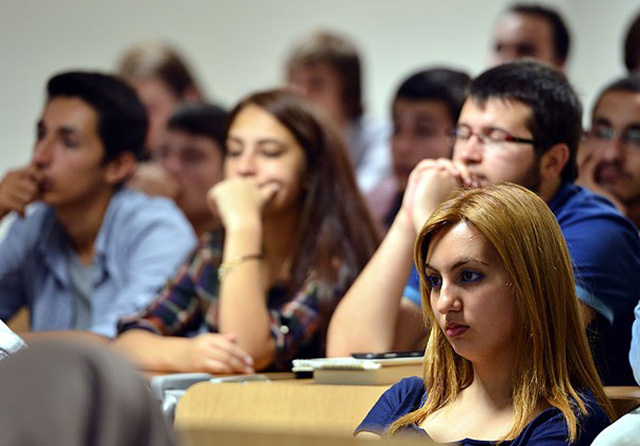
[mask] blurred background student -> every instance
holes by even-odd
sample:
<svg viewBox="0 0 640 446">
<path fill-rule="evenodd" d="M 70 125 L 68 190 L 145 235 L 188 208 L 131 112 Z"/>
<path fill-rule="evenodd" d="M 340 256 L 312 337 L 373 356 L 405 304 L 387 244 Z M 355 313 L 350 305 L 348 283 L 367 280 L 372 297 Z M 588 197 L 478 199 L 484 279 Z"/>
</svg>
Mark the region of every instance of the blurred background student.
<svg viewBox="0 0 640 446">
<path fill-rule="evenodd" d="M 516 2 L 507 8 L 496 20 L 493 31 L 493 39 L 489 57 L 489 65 L 494 66 L 523 58 L 530 58 L 546 63 L 566 72 L 570 50 L 571 36 L 567 25 L 561 14 L 555 9 L 549 6 L 538 3 L 526 3 Z"/>
<path fill-rule="evenodd" d="M 148 41 L 136 44 L 125 50 L 120 59 L 116 70 L 117 74 L 125 79 L 135 89 L 149 116 L 149 128 L 147 136 L 147 148 L 151 154 L 156 150 L 159 145 L 162 132 L 167 122 L 177 107 L 183 103 L 193 101 L 202 101 L 203 93 L 184 57 L 178 49 L 167 43 L 159 41 Z"/>
<path fill-rule="evenodd" d="M 207 204 L 206 197 L 208 190 L 223 179 L 224 140 L 228 116 L 226 111 L 215 105 L 203 103 L 188 103 L 178 107 L 167 123 L 166 127 L 161 136 L 158 149 L 154 154 L 154 160 L 164 169 L 175 184 L 175 201 L 192 225 L 196 234 L 200 236 L 217 225 L 220 221 L 211 212 Z"/>
<path fill-rule="evenodd" d="M 433 68 L 413 73 L 402 82 L 396 91 L 391 108 L 393 128 L 391 139 L 392 174 L 381 181 L 367 196 L 373 215 L 386 233 L 389 228 L 401 206 L 409 175 L 415 166 L 423 159 L 451 158 L 454 141 L 454 132 L 458 117 L 466 96 L 466 88 L 470 81 L 470 77 L 466 73 L 448 68 Z"/>
<path fill-rule="evenodd" d="M 386 122 L 364 118 L 363 83 L 363 69 L 359 52 L 354 43 L 344 36 L 336 33 L 322 30 L 311 33 L 296 43 L 286 63 L 286 74 L 288 85 L 307 97 L 326 111 L 340 130 L 346 140 L 351 160 L 355 169 L 357 182 L 361 191 L 366 194 L 383 178 L 390 173 L 390 158 L 388 148 L 389 129 Z"/>
<path fill-rule="evenodd" d="M 146 150 L 142 157 L 146 162 L 139 164 L 134 175 L 128 183 L 129 187 L 140 190 L 151 195 L 165 196 L 175 200 L 180 192 L 180 184 L 154 161 L 159 150 L 165 128 L 171 116 L 181 104 L 203 101 L 204 94 L 184 56 L 175 46 L 162 41 L 143 41 L 124 50 L 117 63 L 116 73 L 132 86 L 146 109 L 149 119 L 149 125 L 145 145 Z"/>
</svg>

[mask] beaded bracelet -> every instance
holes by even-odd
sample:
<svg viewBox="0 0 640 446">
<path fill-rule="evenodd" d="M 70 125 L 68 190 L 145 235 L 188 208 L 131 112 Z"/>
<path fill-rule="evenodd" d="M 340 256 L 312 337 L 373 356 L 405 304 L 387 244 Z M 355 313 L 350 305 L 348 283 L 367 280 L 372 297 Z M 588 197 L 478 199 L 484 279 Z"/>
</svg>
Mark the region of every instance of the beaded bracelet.
<svg viewBox="0 0 640 446">
<path fill-rule="evenodd" d="M 224 262 L 219 266 L 218 271 L 218 279 L 220 283 L 226 275 L 235 267 L 249 260 L 261 260 L 264 256 L 260 253 L 251 254 L 239 256 L 234 259 Z"/>
</svg>

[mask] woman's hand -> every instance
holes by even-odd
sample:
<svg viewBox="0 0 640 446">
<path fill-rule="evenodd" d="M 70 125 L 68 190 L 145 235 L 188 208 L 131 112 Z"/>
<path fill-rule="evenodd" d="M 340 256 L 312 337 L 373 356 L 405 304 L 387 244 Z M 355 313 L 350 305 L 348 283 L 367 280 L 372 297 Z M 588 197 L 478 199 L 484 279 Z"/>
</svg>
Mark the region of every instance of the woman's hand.
<svg viewBox="0 0 640 446">
<path fill-rule="evenodd" d="M 246 373 L 254 373 L 253 360 L 242 348 L 237 345 L 235 335 L 229 334 L 205 333 L 190 339 L 188 339 L 188 343 L 180 355 L 178 369 L 193 372 L 203 372 L 215 374 Z"/>
<path fill-rule="evenodd" d="M 247 222 L 254 223 L 260 222 L 261 211 L 264 205 L 273 198 L 279 189 L 278 185 L 271 183 L 270 182 L 260 187 L 254 177 L 237 177 L 224 180 L 212 187 L 207 194 L 207 202 L 213 214 L 219 216 L 226 228 L 234 228 L 244 226 Z"/>
</svg>

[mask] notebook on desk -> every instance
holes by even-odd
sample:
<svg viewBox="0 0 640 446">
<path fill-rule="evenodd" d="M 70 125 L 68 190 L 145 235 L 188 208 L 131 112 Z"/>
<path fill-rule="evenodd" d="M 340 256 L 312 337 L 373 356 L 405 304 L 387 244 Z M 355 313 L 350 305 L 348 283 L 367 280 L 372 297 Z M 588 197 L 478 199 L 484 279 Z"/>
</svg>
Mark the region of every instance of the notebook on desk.
<svg viewBox="0 0 640 446">
<path fill-rule="evenodd" d="M 319 384 L 380 385 L 389 385 L 409 376 L 422 376 L 422 367 L 423 357 L 405 357 L 386 359 L 358 359 L 350 357 L 326 358 L 299 360 L 293 360 L 293 372 L 304 372 L 313 371 L 314 381 Z"/>
</svg>

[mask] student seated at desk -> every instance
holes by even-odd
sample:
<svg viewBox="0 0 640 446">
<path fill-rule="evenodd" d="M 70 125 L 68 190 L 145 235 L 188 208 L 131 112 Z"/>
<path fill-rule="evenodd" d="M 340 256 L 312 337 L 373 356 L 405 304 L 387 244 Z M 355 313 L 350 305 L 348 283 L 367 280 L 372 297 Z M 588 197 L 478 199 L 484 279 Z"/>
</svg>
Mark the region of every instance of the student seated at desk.
<svg viewBox="0 0 640 446">
<path fill-rule="evenodd" d="M 206 198 L 209 189 L 223 179 L 223 148 L 228 116 L 226 111 L 215 105 L 203 103 L 195 103 L 181 105 L 170 118 L 162 135 L 158 150 L 154 154 L 154 160 L 169 177 L 165 184 L 173 188 L 173 198 L 192 225 L 197 235 L 201 236 L 219 224 L 217 217 L 210 212 Z M 143 182 L 139 185 L 144 192 L 147 184 Z M 147 193 L 153 194 L 155 192 L 152 187 Z"/>
<path fill-rule="evenodd" d="M 393 99 L 391 109 L 393 132 L 390 140 L 393 176 L 389 176 L 378 183 L 374 189 L 366 195 L 374 216 L 379 222 L 384 231 L 388 231 L 401 207 L 404 193 L 407 187 L 409 175 L 419 162 L 424 159 L 451 158 L 454 141 L 453 132 L 466 96 L 466 89 L 471 79 L 466 73 L 447 68 L 432 68 L 413 73 L 400 84 Z"/>
<path fill-rule="evenodd" d="M 291 358 L 323 355 L 326 326 L 333 308 L 375 250 L 377 238 L 372 220 L 358 191 L 348 155 L 337 130 L 302 97 L 283 89 L 253 94 L 242 101 L 231 114 L 226 139 L 224 167 L 225 179 L 210 190 L 209 198 L 214 212 L 220 215 L 224 230 L 210 232 L 191 259 L 165 288 L 153 304 L 136 317 L 122 320 L 116 345 L 144 369 L 167 371 L 202 371 L 216 373 L 250 372 L 260 369 L 287 370 Z"/>
<path fill-rule="evenodd" d="M 424 380 L 416 377 L 405 379 L 385 392 L 356 431 L 360 437 L 399 432 L 427 436 L 438 442 L 480 445 L 503 441 L 507 444 L 588 445 L 609 422 L 610 409 L 590 352 L 575 290 L 570 257 L 559 226 L 545 202 L 527 189 L 509 182 L 470 190 L 443 204 L 429 219 L 421 231 L 415 245 L 415 261 L 420 275 L 424 313 L 430 326 L 425 358 Z"/>
<path fill-rule="evenodd" d="M 116 335 L 116 327 L 119 316 L 136 313 L 148 305 L 167 280 L 196 246 L 196 239 L 188 222 L 174 203 L 162 198 L 151 198 L 123 186 L 133 172 L 142 149 L 147 128 L 147 114 L 132 88 L 111 75 L 88 72 L 65 72 L 54 76 L 47 82 L 47 98 L 36 128 L 36 137 L 29 165 L 7 172 L 0 182 L 0 218 L 10 213 L 19 214 L 0 246 L 0 319 L 8 321 L 23 307 L 29 308 L 31 332 L 25 336 L 27 341 L 44 336 L 76 337 L 106 341 Z M 25 215 L 27 205 L 33 211 Z"/>
</svg>

